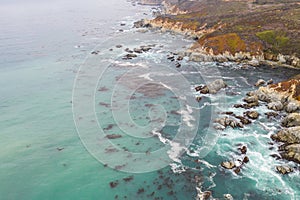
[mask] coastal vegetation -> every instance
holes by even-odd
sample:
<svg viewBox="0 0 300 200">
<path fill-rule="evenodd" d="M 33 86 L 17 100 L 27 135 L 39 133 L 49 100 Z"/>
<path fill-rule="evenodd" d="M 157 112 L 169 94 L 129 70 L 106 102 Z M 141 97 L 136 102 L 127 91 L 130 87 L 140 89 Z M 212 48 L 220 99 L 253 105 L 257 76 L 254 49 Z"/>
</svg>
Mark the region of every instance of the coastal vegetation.
<svg viewBox="0 0 300 200">
<path fill-rule="evenodd" d="M 233 55 L 240 52 L 249 53 L 252 55 L 263 55 L 268 60 L 278 61 L 278 55 L 284 55 L 298 59 L 286 63 L 300 68 L 300 63 L 299 59 L 300 53 L 300 2 L 292 0 L 279 1 L 265 0 L 242 0 L 238 1 L 228 0 L 214 0 L 192 1 L 182 0 L 178 3 L 170 0 L 165 0 L 165 12 L 150 22 L 153 26 L 163 28 L 190 35 L 194 37 L 196 41 L 192 49 L 197 51 L 197 48 L 201 48 L 216 55 L 229 52 Z"/>
</svg>

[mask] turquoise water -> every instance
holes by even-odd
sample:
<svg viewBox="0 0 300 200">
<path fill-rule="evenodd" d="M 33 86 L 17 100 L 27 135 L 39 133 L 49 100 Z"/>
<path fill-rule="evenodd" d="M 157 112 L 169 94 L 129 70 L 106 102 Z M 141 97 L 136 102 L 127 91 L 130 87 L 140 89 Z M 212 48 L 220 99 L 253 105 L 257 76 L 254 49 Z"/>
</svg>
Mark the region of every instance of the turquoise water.
<svg viewBox="0 0 300 200">
<path fill-rule="evenodd" d="M 135 5 L 124 1 L 98 1 L 91 0 L 83 2 L 75 1 L 37 1 L 20 2 L 16 1 L 3 1 L 0 5 L 0 25 L 1 29 L 0 36 L 0 113 L 0 199 L 196 199 L 198 189 L 211 191 L 214 198 L 223 198 L 224 194 L 230 193 L 236 199 L 298 199 L 300 188 L 298 171 L 285 177 L 275 173 L 275 166 L 286 162 L 270 157 L 276 150 L 269 149 L 269 136 L 279 128 L 276 122 L 261 118 L 242 130 L 227 129 L 223 132 L 218 132 L 212 128 L 212 119 L 218 116 L 217 112 L 226 110 L 240 113 L 244 110 L 232 108 L 233 104 L 240 102 L 247 92 L 254 89 L 253 84 L 260 78 L 281 81 L 297 73 L 296 70 L 264 67 L 244 69 L 234 63 L 194 63 L 183 59 L 181 68 L 177 68 L 167 57 L 170 53 L 182 50 L 192 42 L 170 33 L 149 32 L 141 33 L 131 29 L 133 22 L 137 19 L 148 16 L 143 13 L 150 13 L 151 7 Z M 214 96 L 205 96 L 201 102 L 194 101 L 193 86 L 224 77 L 230 88 Z M 247 144 L 250 161 L 238 175 L 219 167 L 222 161 L 239 157 L 237 148 L 242 144 Z M 152 49 L 131 60 L 123 60 L 125 47 L 132 49 L 143 45 L 152 45 Z M 258 110 L 262 114 L 268 110 L 262 105 Z M 106 138 L 112 134 L 120 138 L 113 139 Z M 97 55 L 91 54 L 92 51 L 100 51 Z M 122 48 L 116 48 L 120 43 Z"/>
</svg>

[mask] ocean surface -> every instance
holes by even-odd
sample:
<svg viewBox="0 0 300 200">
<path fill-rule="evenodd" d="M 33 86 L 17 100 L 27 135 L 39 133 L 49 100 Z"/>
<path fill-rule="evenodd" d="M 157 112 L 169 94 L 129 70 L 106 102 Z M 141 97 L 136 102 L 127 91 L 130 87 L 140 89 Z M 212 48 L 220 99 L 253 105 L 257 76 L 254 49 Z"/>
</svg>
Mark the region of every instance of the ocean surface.
<svg viewBox="0 0 300 200">
<path fill-rule="evenodd" d="M 300 180 L 298 171 L 285 176 L 276 173 L 275 166 L 288 162 L 276 159 L 270 155 L 277 154 L 276 145 L 271 145 L 270 135 L 280 129 L 278 121 L 265 118 L 264 113 L 268 111 L 264 104 L 256 109 L 261 115 L 259 119 L 242 129 L 227 129 L 219 132 L 213 128 L 213 121 L 224 111 L 233 111 L 237 114 L 242 114 L 243 109 L 232 108 L 234 104 L 240 103 L 247 92 L 255 89 L 254 83 L 259 79 L 282 81 L 300 72 L 293 69 L 272 68 L 263 66 L 257 68 L 245 67 L 232 63 L 194 63 L 185 58 L 180 62 L 181 68 L 176 68 L 176 61 L 167 58 L 174 52 L 181 52 L 193 42 L 189 38 L 167 32 L 132 29 L 133 22 L 143 18 L 150 18 L 154 6 L 144 6 L 121 0 L 103 1 L 90 0 L 84 1 L 55 0 L 50 2 L 45 0 L 14 1 L 2 0 L 0 4 L 0 132 L 0 200 L 20 199 L 24 200 L 59 199 L 99 199 L 103 200 L 118 199 L 194 199 L 204 191 L 211 191 L 213 198 L 223 199 L 225 194 L 231 194 L 234 199 L 276 199 L 281 200 L 300 199 Z M 198 95 L 194 90 L 195 86 L 206 83 L 222 77 L 229 87 L 215 95 L 204 95 L 201 101 L 197 102 L 194 98 Z M 221 161 L 242 159 L 237 148 L 243 145 L 247 145 L 250 162 L 243 166 L 239 175 L 220 166 Z M 132 49 L 148 46 L 149 50 L 132 59 L 124 59 L 126 48 Z"/>
</svg>

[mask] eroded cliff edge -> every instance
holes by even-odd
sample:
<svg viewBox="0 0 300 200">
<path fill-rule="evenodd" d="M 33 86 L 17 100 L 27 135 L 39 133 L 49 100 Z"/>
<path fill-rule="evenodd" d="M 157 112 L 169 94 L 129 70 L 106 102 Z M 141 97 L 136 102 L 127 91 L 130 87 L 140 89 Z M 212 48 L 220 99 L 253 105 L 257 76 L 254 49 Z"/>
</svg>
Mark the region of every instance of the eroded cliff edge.
<svg viewBox="0 0 300 200">
<path fill-rule="evenodd" d="M 198 61 L 214 61 L 223 62 L 228 61 L 245 62 L 254 65 L 264 64 L 290 66 L 300 68 L 300 3 L 294 0 L 277 1 L 267 0 L 208 0 L 196 1 L 182 0 L 178 1 L 170 0 L 161 1 L 163 8 L 160 15 L 151 20 L 143 20 L 141 25 L 154 28 L 158 28 L 164 31 L 172 31 L 190 36 L 195 39 L 195 43 L 187 50 L 186 54 L 191 60 Z"/>
</svg>

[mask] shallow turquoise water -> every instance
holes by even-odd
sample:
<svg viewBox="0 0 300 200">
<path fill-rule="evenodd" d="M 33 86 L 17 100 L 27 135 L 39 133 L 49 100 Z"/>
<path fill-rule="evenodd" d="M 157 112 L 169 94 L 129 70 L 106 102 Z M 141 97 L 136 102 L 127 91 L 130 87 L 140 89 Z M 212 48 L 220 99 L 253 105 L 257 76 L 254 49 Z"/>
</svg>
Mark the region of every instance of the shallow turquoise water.
<svg viewBox="0 0 300 200">
<path fill-rule="evenodd" d="M 235 130 L 229 129 L 222 133 L 218 133 L 209 126 L 218 111 L 231 110 L 238 113 L 242 111 L 230 107 L 241 100 L 246 92 L 254 89 L 253 84 L 260 78 L 277 80 L 283 80 L 295 74 L 295 70 L 283 69 L 271 69 L 266 67 L 242 69 L 236 64 L 194 63 L 183 60 L 181 68 L 176 69 L 173 63 L 166 59 L 170 51 L 181 51 L 190 41 L 168 33 L 140 33 L 130 29 L 134 20 L 145 16 L 144 12 L 148 13 L 151 7 L 133 6 L 129 3 L 120 1 L 100 2 L 90 0 L 84 3 L 63 1 L 49 3 L 33 1 L 25 6 L 19 2 L 6 2 L 0 5 L 1 13 L 6 17 L 0 18 L 0 85 L 0 137 L 0 199 L 195 199 L 197 194 L 196 187 L 201 187 L 202 191 L 211 190 L 215 198 L 222 198 L 223 194 L 230 193 L 236 199 L 296 199 L 300 189 L 298 172 L 284 177 L 275 172 L 274 166 L 283 162 L 268 156 L 277 151 L 269 149 L 269 135 L 278 128 L 274 122 L 261 118 L 243 130 Z M 193 86 L 220 77 L 221 75 L 230 86 L 228 92 L 205 98 L 198 104 L 194 99 Z M 250 161 L 238 176 L 221 168 L 219 164 L 225 160 L 238 157 L 237 148 L 242 144 L 247 144 Z M 126 47 L 132 48 L 147 44 L 155 44 L 152 50 L 126 62 L 122 58 Z M 117 134 L 123 137 L 107 141 L 106 134 Z M 190 144 L 187 152 L 180 152 L 183 143 Z M 207 151 L 202 147 L 211 146 L 207 142 L 218 142 Z M 98 55 L 91 55 L 92 50 L 100 50 Z M 263 106 L 257 110 L 262 113 L 267 109 Z M 271 128 L 266 131 L 261 124 Z M 201 181 L 197 182 L 195 177 L 201 177 Z M 126 26 L 120 26 L 120 22 L 125 22 Z M 119 44 L 123 44 L 122 48 L 115 48 Z M 122 27 L 125 31 L 119 32 Z"/>
</svg>

